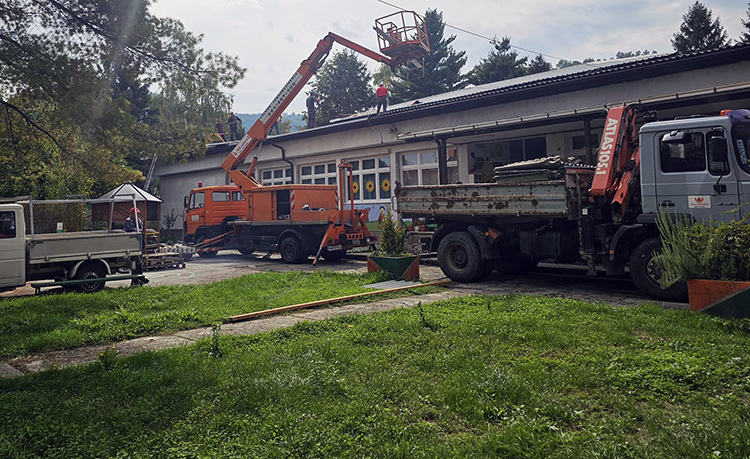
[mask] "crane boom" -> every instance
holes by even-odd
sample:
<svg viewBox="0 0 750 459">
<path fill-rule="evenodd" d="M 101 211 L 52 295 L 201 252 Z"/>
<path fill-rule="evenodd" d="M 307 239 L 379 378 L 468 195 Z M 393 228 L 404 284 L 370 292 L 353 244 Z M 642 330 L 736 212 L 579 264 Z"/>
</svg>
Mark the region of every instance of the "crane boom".
<svg viewBox="0 0 750 459">
<path fill-rule="evenodd" d="M 379 62 L 395 67 L 404 62 L 402 58 L 390 58 L 357 44 L 330 31 L 324 38 L 320 40 L 311 55 L 301 63 L 299 68 L 292 76 L 261 115 L 227 157 L 222 164 L 222 168 L 227 171 L 232 181 L 243 191 L 262 186 L 255 178 L 251 177 L 252 167 L 247 174 L 237 169 L 257 146 L 265 140 L 272 125 L 301 91 L 310 79 L 323 64 L 334 43 L 338 43 Z"/>
</svg>

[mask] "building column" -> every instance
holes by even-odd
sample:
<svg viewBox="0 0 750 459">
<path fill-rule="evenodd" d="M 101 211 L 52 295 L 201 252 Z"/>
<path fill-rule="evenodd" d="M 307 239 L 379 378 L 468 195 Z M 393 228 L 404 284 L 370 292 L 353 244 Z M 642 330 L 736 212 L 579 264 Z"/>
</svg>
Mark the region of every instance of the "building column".
<svg viewBox="0 0 750 459">
<path fill-rule="evenodd" d="M 591 141 L 591 125 L 589 119 L 585 119 L 584 122 L 585 151 L 586 164 L 592 165 L 596 163 L 594 163 L 593 155 Z"/>
</svg>

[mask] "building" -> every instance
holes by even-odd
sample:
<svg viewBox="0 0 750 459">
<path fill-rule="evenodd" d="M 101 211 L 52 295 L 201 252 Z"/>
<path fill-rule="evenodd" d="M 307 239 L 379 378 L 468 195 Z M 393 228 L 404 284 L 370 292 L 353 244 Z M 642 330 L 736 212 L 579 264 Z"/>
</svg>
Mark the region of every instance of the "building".
<svg viewBox="0 0 750 459">
<path fill-rule="evenodd" d="M 604 120 L 602 114 L 606 108 L 628 102 L 640 102 L 657 111 L 661 119 L 700 114 L 717 114 L 721 109 L 750 108 L 750 45 L 735 45 L 714 50 L 687 54 L 664 54 L 592 63 L 464 89 L 391 106 L 385 114 L 375 115 L 374 109 L 323 127 L 271 137 L 254 153 L 259 157 L 255 176 L 265 185 L 292 183 L 337 184 L 337 163 L 345 159 L 354 166 L 354 195 L 356 207 L 370 208 L 370 220 L 376 220 L 380 211 L 391 202 L 395 181 L 405 185 L 451 183 L 472 183 L 490 180 L 495 165 L 552 155 L 577 156 L 593 164 Z M 228 177 L 220 166 L 235 143 L 209 145 L 206 156 L 186 163 L 159 166 L 155 172 L 161 179 L 161 194 L 166 212 L 182 209 L 184 196 L 201 181 L 205 185 L 227 184 Z"/>
</svg>

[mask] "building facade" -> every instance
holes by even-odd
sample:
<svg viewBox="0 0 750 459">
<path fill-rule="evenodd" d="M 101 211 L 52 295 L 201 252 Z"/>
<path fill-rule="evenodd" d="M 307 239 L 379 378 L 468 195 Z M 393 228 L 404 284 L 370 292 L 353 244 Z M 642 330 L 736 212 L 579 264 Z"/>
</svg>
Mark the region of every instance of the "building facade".
<svg viewBox="0 0 750 459">
<path fill-rule="evenodd" d="M 660 119 L 705 114 L 716 114 L 723 109 L 750 108 L 750 45 L 736 45 L 715 50 L 684 55 L 668 54 L 592 63 L 464 89 L 391 106 L 385 114 L 376 115 L 373 110 L 322 127 L 271 137 L 253 153 L 259 157 L 255 175 L 263 185 L 294 184 L 338 184 L 337 164 L 345 160 L 354 166 L 353 191 L 356 207 L 370 209 L 370 219 L 374 221 L 391 202 L 396 182 L 406 185 L 453 183 L 472 183 L 492 181 L 494 166 L 552 155 L 575 156 L 589 163 L 594 163 L 604 119 L 601 114 L 607 107 L 639 102 L 658 112 Z M 162 165 L 157 168 L 165 212 L 182 210 L 184 196 L 201 181 L 205 185 L 229 184 L 228 176 L 220 165 L 236 143 L 209 145 L 206 156 L 183 164 Z"/>
</svg>

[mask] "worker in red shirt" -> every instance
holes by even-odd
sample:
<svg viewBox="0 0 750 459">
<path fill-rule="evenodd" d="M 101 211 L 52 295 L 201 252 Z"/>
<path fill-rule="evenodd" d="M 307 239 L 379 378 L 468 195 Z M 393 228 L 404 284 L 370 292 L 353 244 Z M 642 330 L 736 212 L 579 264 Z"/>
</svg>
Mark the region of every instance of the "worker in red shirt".
<svg viewBox="0 0 750 459">
<path fill-rule="evenodd" d="M 376 114 L 379 114 L 382 106 L 383 109 L 384 114 L 387 108 L 387 103 L 388 89 L 384 87 L 382 82 L 376 90 L 376 95 L 378 99 L 377 108 Z"/>
</svg>

